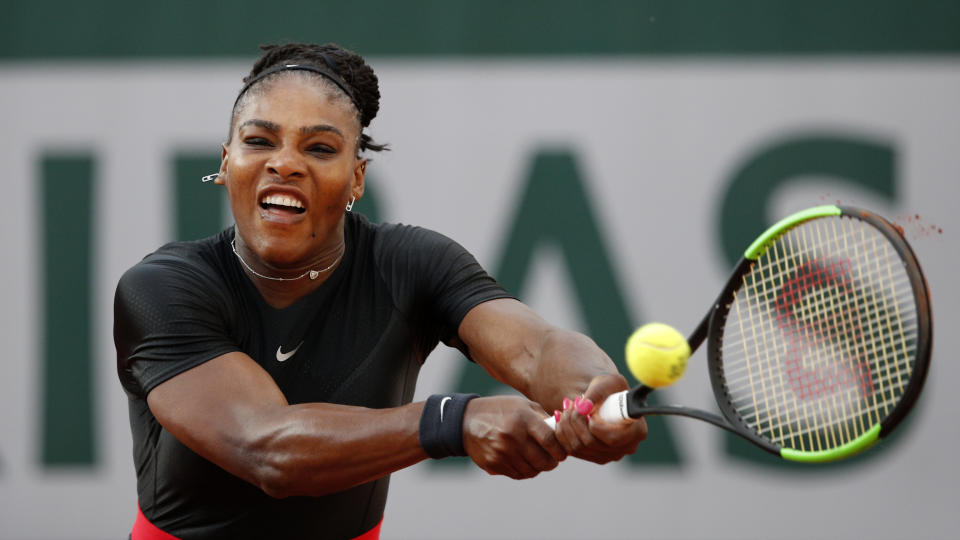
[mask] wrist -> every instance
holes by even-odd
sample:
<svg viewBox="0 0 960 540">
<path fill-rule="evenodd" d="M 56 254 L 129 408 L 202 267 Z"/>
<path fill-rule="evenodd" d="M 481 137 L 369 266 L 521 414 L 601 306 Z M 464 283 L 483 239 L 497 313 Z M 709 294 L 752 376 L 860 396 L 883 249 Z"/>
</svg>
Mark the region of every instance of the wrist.
<svg viewBox="0 0 960 540">
<path fill-rule="evenodd" d="M 452 394 L 434 394 L 426 400 L 420 419 L 418 436 L 420 444 L 429 457 L 436 459 L 453 456 L 467 456 L 463 443 L 463 418 L 468 402 L 479 395 L 473 394 L 450 393 Z"/>
</svg>

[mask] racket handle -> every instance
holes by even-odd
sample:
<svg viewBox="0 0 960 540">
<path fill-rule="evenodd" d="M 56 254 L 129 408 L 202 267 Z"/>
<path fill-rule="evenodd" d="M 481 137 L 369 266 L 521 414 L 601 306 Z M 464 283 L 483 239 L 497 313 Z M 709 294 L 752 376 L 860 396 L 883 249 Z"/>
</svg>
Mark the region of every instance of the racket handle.
<svg viewBox="0 0 960 540">
<path fill-rule="evenodd" d="M 626 421 L 632 421 L 627 410 L 627 406 L 629 390 L 625 390 L 611 395 L 604 401 L 597 413 L 601 419 L 609 423 L 622 423 Z"/>
<path fill-rule="evenodd" d="M 601 419 L 609 423 L 621 423 L 632 420 L 629 416 L 627 410 L 627 395 L 630 391 L 626 390 L 610 395 L 601 405 L 595 414 Z M 544 419 L 545 423 L 554 430 L 556 427 L 556 419 L 551 416 Z"/>
</svg>

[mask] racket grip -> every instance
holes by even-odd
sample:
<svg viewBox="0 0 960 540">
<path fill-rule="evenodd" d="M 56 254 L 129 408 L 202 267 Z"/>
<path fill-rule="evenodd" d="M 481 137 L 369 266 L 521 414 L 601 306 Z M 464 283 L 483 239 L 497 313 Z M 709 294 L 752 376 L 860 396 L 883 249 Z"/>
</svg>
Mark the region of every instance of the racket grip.
<svg viewBox="0 0 960 540">
<path fill-rule="evenodd" d="M 611 395 L 603 402 L 597 414 L 601 419 L 609 423 L 621 423 L 632 420 L 629 416 L 627 409 L 627 397 L 630 390 L 626 390 Z"/>
<path fill-rule="evenodd" d="M 610 395 L 601 405 L 595 414 L 601 419 L 609 423 L 621 423 L 632 420 L 629 416 L 627 410 L 627 395 L 630 391 L 626 390 Z M 551 416 L 544 419 L 545 423 L 552 429 L 556 429 L 556 419 Z"/>
</svg>

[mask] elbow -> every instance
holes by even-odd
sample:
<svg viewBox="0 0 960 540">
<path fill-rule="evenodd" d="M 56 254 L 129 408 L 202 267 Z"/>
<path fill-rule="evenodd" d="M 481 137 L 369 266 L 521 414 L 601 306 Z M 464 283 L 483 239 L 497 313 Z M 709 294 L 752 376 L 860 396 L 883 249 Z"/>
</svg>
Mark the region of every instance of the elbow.
<svg viewBox="0 0 960 540">
<path fill-rule="evenodd" d="M 297 446 L 291 442 L 288 429 L 271 429 L 265 433 L 260 433 L 248 439 L 240 451 L 242 461 L 248 464 L 248 480 L 270 497 L 281 499 L 297 494 L 297 480 L 303 476 L 303 464 L 297 453 Z"/>
<path fill-rule="evenodd" d="M 257 464 L 251 480 L 253 484 L 270 497 L 278 499 L 301 495 L 320 496 L 339 491 L 349 486 L 340 484 L 327 468 L 315 462 L 308 462 L 295 452 L 275 451 L 265 452 L 256 460 Z"/>
<path fill-rule="evenodd" d="M 295 494 L 295 475 L 289 459 L 275 455 L 264 458 L 255 472 L 254 484 L 270 497 L 278 499 L 286 498 Z"/>
<path fill-rule="evenodd" d="M 342 484 L 335 479 L 325 475 L 319 478 L 303 471 L 294 466 L 279 461 L 272 464 L 261 467 L 257 474 L 254 484 L 268 496 L 277 499 L 281 499 L 293 496 L 321 496 L 337 492 L 352 486 L 353 484 Z"/>
<path fill-rule="evenodd" d="M 243 461 L 248 464 L 248 481 L 272 498 L 280 499 L 300 495 L 317 496 L 338 491 L 348 487 L 343 485 L 343 463 L 331 459 L 332 453 L 324 449 L 328 448 L 296 423 L 282 423 L 248 438 L 241 452 Z"/>
</svg>

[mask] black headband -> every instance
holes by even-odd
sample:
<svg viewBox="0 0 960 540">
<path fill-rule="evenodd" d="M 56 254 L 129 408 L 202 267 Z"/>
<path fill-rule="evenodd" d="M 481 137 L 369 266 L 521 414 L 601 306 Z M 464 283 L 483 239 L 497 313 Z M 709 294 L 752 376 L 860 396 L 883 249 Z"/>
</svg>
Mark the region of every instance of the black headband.
<svg viewBox="0 0 960 540">
<path fill-rule="evenodd" d="M 297 64 L 286 64 L 273 67 L 248 80 L 238 94 L 234 104 L 235 109 L 239 100 L 252 85 L 268 76 L 281 71 L 292 70 L 300 70 L 313 72 L 321 75 L 335 84 L 349 97 L 362 116 L 362 109 L 351 88 L 343 79 L 333 71 L 318 66 Z M 323 54 L 325 61 L 329 64 L 330 60 Z"/>
</svg>

